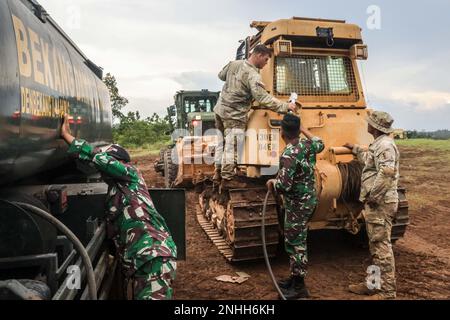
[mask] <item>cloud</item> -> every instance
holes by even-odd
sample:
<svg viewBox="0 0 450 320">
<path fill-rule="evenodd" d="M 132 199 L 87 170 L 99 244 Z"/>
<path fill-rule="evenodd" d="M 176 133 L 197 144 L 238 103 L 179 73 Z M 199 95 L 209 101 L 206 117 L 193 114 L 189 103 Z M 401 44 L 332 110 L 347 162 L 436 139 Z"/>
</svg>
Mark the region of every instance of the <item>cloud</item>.
<svg viewBox="0 0 450 320">
<path fill-rule="evenodd" d="M 437 111 L 447 109 L 447 112 L 450 111 L 450 93 L 446 92 L 433 91 L 419 92 L 403 91 L 399 91 L 392 94 L 392 99 L 398 101 L 402 102 L 406 104 L 414 107 L 416 111 L 426 112 L 433 111 Z"/>
<path fill-rule="evenodd" d="M 185 72 L 179 74 L 172 77 L 175 81 L 181 85 L 183 89 L 190 90 L 208 89 L 212 91 L 220 91 L 221 86 L 222 82 L 217 78 L 217 73 L 200 71 L 191 71 Z"/>
</svg>

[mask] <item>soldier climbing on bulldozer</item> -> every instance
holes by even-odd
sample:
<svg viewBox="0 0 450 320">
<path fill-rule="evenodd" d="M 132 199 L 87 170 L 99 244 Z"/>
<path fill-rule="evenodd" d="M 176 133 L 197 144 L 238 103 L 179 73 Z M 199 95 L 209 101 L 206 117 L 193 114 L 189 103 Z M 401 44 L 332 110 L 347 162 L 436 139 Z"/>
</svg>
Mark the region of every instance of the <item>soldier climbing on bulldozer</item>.
<svg viewBox="0 0 450 320">
<path fill-rule="evenodd" d="M 246 128 L 252 100 L 260 104 L 260 108 L 266 108 L 277 112 L 284 113 L 290 110 L 295 112 L 296 108 L 296 103 L 286 103 L 279 100 L 268 93 L 262 80 L 259 70 L 265 67 L 272 55 L 272 51 L 264 45 L 258 45 L 254 49 L 248 60 L 240 60 L 232 62 L 225 66 L 219 74 L 219 78 L 225 83 L 218 101 L 214 109 L 216 120 L 216 128 L 222 133 L 224 144 L 219 144 L 216 154 L 216 165 L 213 180 L 215 184 L 221 183 L 222 187 L 226 189 L 246 187 L 246 183 L 241 183 L 234 178 L 238 151 L 234 148 L 238 145 L 234 140 L 235 136 L 238 141 L 243 141 L 244 132 Z"/>
</svg>

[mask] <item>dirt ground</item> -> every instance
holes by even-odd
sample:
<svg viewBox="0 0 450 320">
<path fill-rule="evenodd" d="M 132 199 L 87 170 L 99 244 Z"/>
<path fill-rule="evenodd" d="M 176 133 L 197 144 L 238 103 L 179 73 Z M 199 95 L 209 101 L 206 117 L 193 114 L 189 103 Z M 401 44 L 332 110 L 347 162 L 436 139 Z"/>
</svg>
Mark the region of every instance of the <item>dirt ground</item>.
<svg viewBox="0 0 450 320">
<path fill-rule="evenodd" d="M 398 299 L 450 299 L 450 154 L 442 151 L 428 151 L 419 148 L 401 147 L 401 184 L 407 188 L 410 208 L 410 225 L 407 230 L 405 237 L 397 242 L 394 247 L 397 271 Z M 263 260 L 259 261 L 235 264 L 228 264 L 211 242 L 198 224 L 195 217 L 195 207 L 198 195 L 190 190 L 187 194 L 187 227 L 187 260 L 179 262 L 175 291 L 175 299 L 209 299 L 213 300 L 232 299 L 257 300 L 278 299 L 269 276 Z M 365 276 L 364 271 L 370 263 L 368 249 L 356 244 L 345 232 L 335 231 L 310 232 L 309 245 L 309 255 L 310 263 L 307 283 L 313 299 L 356 299 L 360 298 L 346 291 L 348 284 L 363 280 Z M 153 163 L 156 157 L 137 158 L 149 187 L 163 187 L 163 178 L 153 170 Z M 216 281 L 215 277 L 222 275 L 234 275 L 239 270 L 247 273 L 252 277 L 243 284 L 229 284 Z M 288 257 L 281 253 L 272 262 L 274 273 L 279 278 L 288 276 Z"/>
</svg>

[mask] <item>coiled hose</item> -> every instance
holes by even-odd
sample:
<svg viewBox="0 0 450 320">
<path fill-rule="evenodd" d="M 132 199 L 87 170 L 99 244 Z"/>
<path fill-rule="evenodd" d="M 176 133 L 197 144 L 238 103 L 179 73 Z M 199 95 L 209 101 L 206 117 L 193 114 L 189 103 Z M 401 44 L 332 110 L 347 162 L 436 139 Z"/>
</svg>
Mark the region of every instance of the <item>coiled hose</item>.
<svg viewBox="0 0 450 320">
<path fill-rule="evenodd" d="M 266 241 L 265 225 L 265 221 L 266 209 L 269 198 L 271 194 L 271 191 L 269 190 L 266 195 L 263 206 L 262 214 L 262 218 L 261 233 L 263 245 L 263 252 L 266 265 L 267 268 L 272 281 L 274 286 L 282 300 L 287 300 L 280 288 L 273 273 L 273 272 L 268 255 Z"/>
<path fill-rule="evenodd" d="M 18 202 L 13 202 L 5 200 L 0 199 L 3 202 L 11 205 L 21 210 L 27 209 L 31 211 L 38 216 L 44 219 L 53 225 L 59 231 L 67 237 L 73 244 L 76 250 L 79 254 L 86 268 L 87 279 L 89 290 L 89 295 L 92 300 L 97 300 L 97 289 L 95 276 L 93 267 L 89 256 L 86 250 L 81 242 L 72 231 L 68 228 L 59 220 L 47 212 L 41 209 L 29 204 Z"/>
</svg>

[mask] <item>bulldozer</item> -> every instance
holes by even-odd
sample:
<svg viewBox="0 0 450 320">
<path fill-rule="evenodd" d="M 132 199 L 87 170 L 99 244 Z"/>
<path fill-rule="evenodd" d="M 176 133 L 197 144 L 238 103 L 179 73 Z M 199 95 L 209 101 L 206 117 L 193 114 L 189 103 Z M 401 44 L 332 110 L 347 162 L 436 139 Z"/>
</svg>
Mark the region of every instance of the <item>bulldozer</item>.
<svg viewBox="0 0 450 320">
<path fill-rule="evenodd" d="M 203 89 L 198 91 L 186 91 L 182 90 L 177 92 L 174 97 L 174 104 L 167 108 L 167 112 L 173 126 L 172 138 L 174 142 L 166 148 L 160 150 L 160 156 L 154 165 L 155 171 L 160 173 L 165 179 L 165 186 L 169 188 L 175 185 L 180 185 L 183 183 L 174 183 L 178 175 L 179 168 L 178 155 L 177 151 L 179 143 L 191 143 L 199 139 L 203 140 L 207 143 L 212 141 L 201 137 L 206 136 L 209 130 L 215 127 L 215 118 L 213 109 L 218 99 L 220 93 Z M 180 175 L 184 181 L 193 180 L 195 175 L 194 172 L 182 172 Z M 211 174 L 205 166 L 202 172 L 208 176 Z"/>
<path fill-rule="evenodd" d="M 235 59 L 246 59 L 256 45 L 263 44 L 273 50 L 273 57 L 260 72 L 267 91 L 282 101 L 288 101 L 294 92 L 297 97 L 298 112 L 303 125 L 324 141 L 326 150 L 317 155 L 316 176 L 316 186 L 319 202 L 309 225 L 310 230 L 334 229 L 345 230 L 356 235 L 365 227 L 362 214 L 363 206 L 358 200 L 360 189 L 362 168 L 349 149 L 342 146 L 347 142 L 368 146 L 374 139 L 367 131 L 367 118 L 372 110 L 368 107 L 359 71 L 359 61 L 368 60 L 368 47 L 363 41 L 360 27 L 342 20 L 332 20 L 295 17 L 274 21 L 254 21 L 250 25 L 257 33 L 240 42 Z M 265 182 L 276 175 L 279 167 L 279 159 L 285 147 L 280 137 L 281 122 L 283 115 L 263 108 L 254 103 L 249 115 L 244 145 L 237 162 L 237 175 L 247 183 L 247 188 L 222 191 L 210 182 L 215 169 L 210 160 L 218 144 L 212 137 L 180 139 L 174 149 L 178 159 L 177 176 L 174 181 L 175 186 L 193 184 L 200 193 L 197 220 L 210 239 L 229 262 L 263 258 L 263 242 L 261 236 L 262 213 L 266 191 Z M 266 203 L 265 222 L 267 251 L 271 257 L 275 255 L 282 235 L 281 221 L 282 209 L 273 198 Z M 392 229 L 392 241 L 402 237 L 409 222 L 408 205 L 405 188 L 399 188 L 399 210 Z"/>
</svg>

